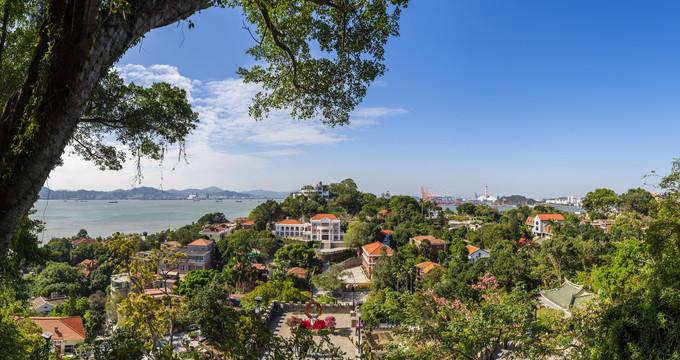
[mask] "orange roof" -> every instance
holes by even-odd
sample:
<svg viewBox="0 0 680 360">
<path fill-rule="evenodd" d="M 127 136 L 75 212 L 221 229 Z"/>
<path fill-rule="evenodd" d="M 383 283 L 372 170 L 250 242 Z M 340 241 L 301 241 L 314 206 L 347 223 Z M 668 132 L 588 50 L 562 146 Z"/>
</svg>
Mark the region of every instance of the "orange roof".
<svg viewBox="0 0 680 360">
<path fill-rule="evenodd" d="M 299 221 L 294 219 L 288 219 L 281 221 L 276 224 L 287 225 L 299 225 L 303 224 Z"/>
<path fill-rule="evenodd" d="M 213 241 L 208 240 L 204 239 L 198 239 L 188 244 L 189 245 L 207 246 L 213 244 Z"/>
<path fill-rule="evenodd" d="M 468 250 L 469 254 L 471 254 L 481 249 L 478 248 L 470 245 L 466 245 L 466 247 Z"/>
<path fill-rule="evenodd" d="M 416 267 L 422 269 L 423 273 L 426 274 L 436 267 L 441 267 L 441 265 L 437 263 L 431 261 L 427 261 L 416 265 Z"/>
<path fill-rule="evenodd" d="M 331 214 L 318 214 L 311 219 L 312 220 L 320 220 L 324 218 L 328 218 L 330 220 L 338 220 L 338 219 L 335 215 Z"/>
<path fill-rule="evenodd" d="M 535 216 L 540 219 L 542 221 L 550 220 L 551 219 L 557 221 L 564 221 L 564 217 L 560 214 L 539 214 Z"/>
<path fill-rule="evenodd" d="M 81 316 L 71 316 L 69 317 L 30 317 L 36 324 L 42 328 L 43 332 L 49 332 L 54 334 L 50 340 L 84 340 L 86 337 Z"/>
<path fill-rule="evenodd" d="M 239 223 L 241 223 L 247 221 L 247 218 L 245 217 L 238 217 L 234 219 L 234 222 Z"/>
<path fill-rule="evenodd" d="M 252 263 L 252 267 L 258 270 L 266 270 L 266 266 L 264 264 L 258 263 Z"/>
<path fill-rule="evenodd" d="M 528 217 L 526 221 L 526 224 L 529 225 L 534 225 L 534 217 Z"/>
<path fill-rule="evenodd" d="M 78 245 L 82 243 L 91 244 L 97 243 L 96 242 L 96 240 L 85 238 L 79 238 L 81 239 L 73 240 L 72 243 L 74 245 Z"/>
<path fill-rule="evenodd" d="M 537 247 L 541 246 L 540 245 L 532 240 L 524 238 L 520 238 L 520 239 L 518 242 L 518 246 L 523 247 L 529 245 L 536 248 Z"/>
<path fill-rule="evenodd" d="M 440 265 L 434 262 L 430 261 L 427 261 L 420 263 L 416 265 L 415 266 L 419 268 L 424 268 L 428 266 L 433 265 L 440 266 Z"/>
<path fill-rule="evenodd" d="M 286 273 L 291 274 L 292 274 L 298 277 L 303 278 L 304 278 L 307 272 L 307 270 L 303 268 L 299 267 L 293 267 Z"/>
<path fill-rule="evenodd" d="M 86 259 L 84 260 L 77 265 L 87 266 L 86 267 L 94 266 L 98 266 L 98 260 L 96 259 L 92 260 L 90 259 Z"/>
<path fill-rule="evenodd" d="M 384 214 L 389 213 L 389 211 L 387 210 L 381 210 L 377 213 Z"/>
<path fill-rule="evenodd" d="M 432 244 L 448 244 L 448 242 L 440 239 L 438 239 L 431 235 L 424 235 L 422 236 L 418 236 L 413 238 L 415 241 L 420 242 L 427 240 Z"/>
<path fill-rule="evenodd" d="M 395 232 L 391 230 L 389 230 L 381 229 L 381 232 L 385 234 L 392 234 Z"/>
<path fill-rule="evenodd" d="M 390 255 L 394 253 L 393 252 L 392 249 L 388 246 L 380 242 L 376 242 L 362 246 L 363 251 L 367 253 L 369 255 L 381 255 L 382 251 L 382 248 L 385 248 L 386 252 L 386 254 Z"/>
<path fill-rule="evenodd" d="M 242 225 L 252 225 L 254 224 L 254 220 L 250 220 L 250 221 L 243 222 Z"/>
</svg>

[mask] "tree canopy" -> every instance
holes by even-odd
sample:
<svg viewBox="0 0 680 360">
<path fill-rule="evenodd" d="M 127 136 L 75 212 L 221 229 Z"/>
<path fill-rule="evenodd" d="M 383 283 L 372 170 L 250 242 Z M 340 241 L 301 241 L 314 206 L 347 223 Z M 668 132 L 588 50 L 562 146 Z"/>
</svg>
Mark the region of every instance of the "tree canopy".
<svg viewBox="0 0 680 360">
<path fill-rule="evenodd" d="M 384 57 L 387 38 L 398 35 L 398 20 L 407 0 L 321 1 L 237 1 L 169 0 L 159 9 L 157 1 L 80 1 L 37 0 L 23 2 L 3 1 L 0 29 L 0 101 L 3 109 L 0 119 L 0 255 L 5 256 L 18 224 L 34 203 L 40 188 L 68 145 L 75 151 L 103 168 L 120 168 L 124 156 L 114 147 L 115 143 L 126 145 L 140 167 L 140 157 L 162 160 L 170 144 L 179 144 L 181 153 L 187 135 L 195 126 L 197 116 L 187 103 L 184 91 L 165 84 L 154 84 L 147 88 L 124 84 L 115 72 L 108 71 L 116 60 L 149 31 L 187 18 L 198 11 L 213 6 L 241 8 L 245 22 L 253 27 L 254 46 L 246 51 L 256 60 L 251 68 L 239 68 L 237 72 L 245 82 L 258 84 L 263 88 L 253 99 L 249 114 L 257 120 L 265 118 L 270 109 L 290 109 L 291 116 L 298 119 L 319 119 L 327 125 L 347 124 L 350 114 L 365 96 L 369 84 L 385 72 Z"/>
</svg>

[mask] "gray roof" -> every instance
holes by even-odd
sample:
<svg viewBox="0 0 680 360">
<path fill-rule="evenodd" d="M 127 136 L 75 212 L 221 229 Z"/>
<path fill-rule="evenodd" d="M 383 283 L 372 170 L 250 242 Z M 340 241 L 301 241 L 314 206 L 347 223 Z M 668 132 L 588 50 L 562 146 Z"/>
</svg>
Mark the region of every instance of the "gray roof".
<svg viewBox="0 0 680 360">
<path fill-rule="evenodd" d="M 189 256 L 189 255 L 198 256 L 204 256 L 204 257 L 210 254 L 212 252 L 208 251 L 202 250 L 201 251 L 197 250 L 181 249 L 180 248 L 180 252 Z"/>
<path fill-rule="evenodd" d="M 557 288 L 543 291 L 540 292 L 541 295 L 551 302 L 565 310 L 573 306 L 580 307 L 583 303 L 583 302 L 593 296 L 594 294 L 583 289 L 583 286 L 572 283 L 565 279 L 561 286 Z"/>
</svg>

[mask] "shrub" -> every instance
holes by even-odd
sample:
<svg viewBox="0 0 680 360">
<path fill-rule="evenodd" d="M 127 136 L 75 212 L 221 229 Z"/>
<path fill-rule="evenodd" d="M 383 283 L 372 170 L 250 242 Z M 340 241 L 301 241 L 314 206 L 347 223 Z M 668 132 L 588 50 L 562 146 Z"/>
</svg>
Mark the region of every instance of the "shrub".
<svg viewBox="0 0 680 360">
<path fill-rule="evenodd" d="M 325 323 L 328 328 L 334 329 L 336 326 L 336 324 L 335 317 L 331 316 L 329 316 L 325 318 Z"/>
</svg>

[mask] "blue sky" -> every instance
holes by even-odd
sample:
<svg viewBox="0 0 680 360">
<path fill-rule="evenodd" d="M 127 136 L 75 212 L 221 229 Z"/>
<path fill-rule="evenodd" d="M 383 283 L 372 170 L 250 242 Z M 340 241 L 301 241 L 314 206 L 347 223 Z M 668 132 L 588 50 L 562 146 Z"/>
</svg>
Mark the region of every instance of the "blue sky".
<svg viewBox="0 0 680 360">
<path fill-rule="evenodd" d="M 654 170 L 664 174 L 678 153 L 680 101 L 680 2 L 596 1 L 456 1 L 415 1 L 402 14 L 400 37 L 391 39 L 386 50 L 388 73 L 372 87 L 348 127 L 329 129 L 314 121 L 300 123 L 289 119 L 283 111 L 258 124 L 247 116 L 248 99 L 258 88 L 240 83 L 235 74 L 236 68 L 254 63 L 243 51 L 254 43 L 242 26 L 242 16 L 235 10 L 211 9 L 190 18 L 197 26 L 189 30 L 185 22 L 150 32 L 141 43 L 129 50 L 116 66 L 128 82 L 167 81 L 187 89 L 202 123 L 188 143 L 188 164 L 178 161 L 172 152 L 162 166 L 146 164 L 143 186 L 174 188 L 218 186 L 230 190 L 268 189 L 285 191 L 318 181 L 335 182 L 352 177 L 363 191 L 417 195 L 421 185 L 462 196 L 483 192 L 485 184 L 494 195 L 523 194 L 535 198 L 580 195 L 602 186 L 620 192 L 643 185 L 643 176 Z M 102 172 L 78 159 L 68 157 L 64 166 L 54 171 L 46 185 L 56 189 L 101 189 L 130 188 L 134 169 L 132 163 L 122 172 Z"/>
</svg>

